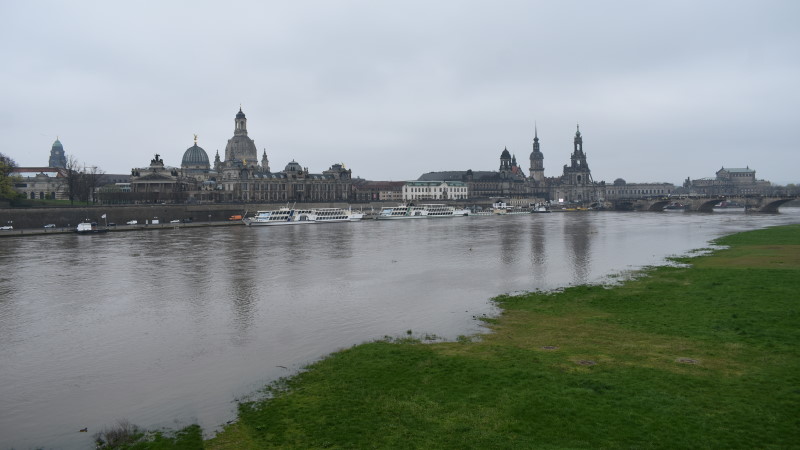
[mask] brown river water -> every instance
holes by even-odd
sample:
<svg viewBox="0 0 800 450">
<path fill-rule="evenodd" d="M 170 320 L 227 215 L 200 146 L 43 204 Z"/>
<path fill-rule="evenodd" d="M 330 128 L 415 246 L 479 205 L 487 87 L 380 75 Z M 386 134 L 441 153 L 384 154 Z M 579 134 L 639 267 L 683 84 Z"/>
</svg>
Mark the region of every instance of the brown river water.
<svg viewBox="0 0 800 450">
<path fill-rule="evenodd" d="M 477 316 L 498 314 L 489 299 L 499 294 L 554 289 L 576 284 L 606 282 L 614 275 L 665 262 L 665 258 L 707 246 L 710 240 L 726 233 L 800 221 L 800 208 L 787 208 L 777 215 L 588 212 L 347 223 L 277 227 L 221 227 L 122 232 L 102 235 L 58 235 L 0 239 L 0 449 L 50 448 L 93 449 L 92 435 L 122 418 L 145 428 L 178 427 L 199 422 L 208 434 L 235 417 L 236 403 L 277 378 L 291 374 L 334 351 L 385 336 L 434 335 L 447 340 L 482 332 Z"/>
</svg>

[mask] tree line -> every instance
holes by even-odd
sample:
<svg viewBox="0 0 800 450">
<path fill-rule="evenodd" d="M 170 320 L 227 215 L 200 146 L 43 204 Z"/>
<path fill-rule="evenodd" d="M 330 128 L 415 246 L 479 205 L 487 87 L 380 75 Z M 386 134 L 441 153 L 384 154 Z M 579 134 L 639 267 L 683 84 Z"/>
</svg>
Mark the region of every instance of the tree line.
<svg viewBox="0 0 800 450">
<path fill-rule="evenodd" d="M 76 158 L 70 155 L 67 159 L 65 167 L 65 188 L 67 196 L 72 205 L 76 201 L 88 203 L 96 203 L 98 199 L 97 196 L 97 191 L 100 186 L 101 177 L 105 172 L 99 169 L 95 166 L 88 167 L 79 163 Z"/>
<path fill-rule="evenodd" d="M 97 191 L 101 184 L 101 179 L 105 172 L 94 166 L 87 166 L 79 162 L 72 156 L 68 156 L 63 173 L 63 189 L 71 204 L 77 202 L 94 203 L 98 202 Z M 15 184 L 23 180 L 14 174 L 18 167 L 16 163 L 12 158 L 0 153 L 0 200 L 17 201 L 24 198 L 24 194 L 15 190 Z"/>
</svg>

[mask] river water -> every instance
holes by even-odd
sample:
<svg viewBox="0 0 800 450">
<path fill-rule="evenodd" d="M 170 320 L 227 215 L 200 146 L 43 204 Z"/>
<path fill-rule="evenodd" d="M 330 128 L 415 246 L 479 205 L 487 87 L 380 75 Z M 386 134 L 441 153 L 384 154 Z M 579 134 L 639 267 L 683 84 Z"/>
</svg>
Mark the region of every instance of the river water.
<svg viewBox="0 0 800 450">
<path fill-rule="evenodd" d="M 447 339 L 482 332 L 476 316 L 497 314 L 489 299 L 500 294 L 602 282 L 612 275 L 664 262 L 665 257 L 707 246 L 708 241 L 723 234 L 785 223 L 800 223 L 800 209 L 787 208 L 777 215 L 589 212 L 350 223 L 279 227 L 221 227 L 120 232 L 93 236 L 61 235 L 0 239 L 0 448 L 92 448 L 92 435 L 122 418 L 143 427 L 178 427 L 197 422 L 209 433 L 235 417 L 236 401 L 334 351 L 384 336 L 435 335 Z"/>
</svg>

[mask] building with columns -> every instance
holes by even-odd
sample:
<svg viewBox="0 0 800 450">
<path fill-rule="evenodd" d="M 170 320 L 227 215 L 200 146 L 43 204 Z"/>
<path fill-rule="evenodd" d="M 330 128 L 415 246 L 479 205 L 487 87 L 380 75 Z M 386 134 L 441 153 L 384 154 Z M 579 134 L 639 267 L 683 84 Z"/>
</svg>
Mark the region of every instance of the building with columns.
<svg viewBox="0 0 800 450">
<path fill-rule="evenodd" d="M 66 159 L 63 145 L 57 137 L 51 147 L 48 165 L 43 167 L 17 167 L 12 175 L 19 178 L 14 184 L 14 189 L 28 199 L 56 199 L 63 200 L 67 199 L 66 178 Z"/>
<path fill-rule="evenodd" d="M 407 181 L 402 188 L 402 200 L 407 201 L 430 200 L 466 200 L 469 196 L 467 184 L 460 181 Z"/>
<path fill-rule="evenodd" d="M 769 194 L 773 190 L 769 181 L 757 179 L 755 170 L 748 167 L 742 168 L 729 168 L 723 167 L 715 173 L 716 177 L 711 177 L 696 179 L 687 178 L 683 185 L 684 191 L 688 193 L 700 195 L 744 195 Z"/>
</svg>

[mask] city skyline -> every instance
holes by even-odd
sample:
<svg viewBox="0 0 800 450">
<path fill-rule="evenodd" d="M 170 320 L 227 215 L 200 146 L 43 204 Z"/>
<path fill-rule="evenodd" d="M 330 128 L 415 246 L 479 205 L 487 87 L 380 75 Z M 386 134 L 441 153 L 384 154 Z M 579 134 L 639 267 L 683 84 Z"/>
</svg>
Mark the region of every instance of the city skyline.
<svg viewBox="0 0 800 450">
<path fill-rule="evenodd" d="M 223 149 L 233 130 L 233 118 L 241 105 L 260 156 L 265 147 L 274 171 L 294 160 L 315 172 L 341 162 L 361 178 L 402 181 L 440 170 L 496 170 L 498 155 L 507 147 L 526 171 L 536 123 L 547 176 L 556 176 L 569 160 L 576 123 L 580 123 L 594 180 L 680 183 L 686 178 L 710 177 L 721 167 L 751 167 L 760 177 L 778 184 L 798 183 L 792 163 L 798 150 L 792 135 L 800 93 L 794 82 L 800 74 L 800 33 L 792 23 L 800 9 L 794 2 L 688 2 L 649 4 L 617 1 L 594 4 L 579 2 L 452 2 L 381 5 L 358 1 L 285 5 L 238 2 L 236 9 L 205 3 L 119 5 L 94 2 L 31 4 L 13 1 L 0 5 L 3 58 L 0 150 L 22 166 L 43 166 L 57 136 L 69 155 L 110 173 L 126 173 L 160 153 L 168 165 L 179 166 L 183 151 L 192 146 L 194 133 L 210 158 Z"/>
</svg>

